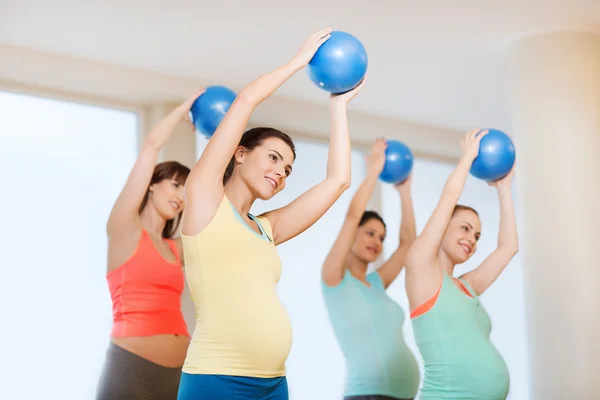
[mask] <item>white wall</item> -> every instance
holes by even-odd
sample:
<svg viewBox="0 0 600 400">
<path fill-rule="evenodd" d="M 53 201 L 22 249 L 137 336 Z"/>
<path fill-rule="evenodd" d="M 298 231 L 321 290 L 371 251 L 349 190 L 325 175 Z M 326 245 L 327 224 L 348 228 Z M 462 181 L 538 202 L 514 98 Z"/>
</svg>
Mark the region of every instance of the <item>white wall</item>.
<svg viewBox="0 0 600 400">
<path fill-rule="evenodd" d="M 110 300 L 105 279 L 106 265 L 106 244 L 105 225 L 109 211 L 137 156 L 137 117 L 134 113 L 34 97 L 0 91 L 0 168 L 3 172 L 1 208 L 3 212 L 2 247 L 2 288 L 0 294 L 3 316 L 3 328 L 0 332 L 2 360 L 5 370 L 0 389 L 0 399 L 93 399 L 108 342 L 112 320 Z"/>
<path fill-rule="evenodd" d="M 529 400 L 528 369 L 528 356 L 523 287 L 523 266 L 519 252 L 496 282 L 482 295 L 481 299 L 492 320 L 492 340 L 507 362 L 510 373 L 511 387 L 509 400 Z M 479 212 L 482 223 L 482 234 L 476 254 L 465 264 L 456 268 L 455 275 L 459 275 L 476 267 L 496 248 L 499 222 L 499 209 L 496 190 L 470 176 L 459 203 L 474 207 Z M 456 165 L 420 159 L 416 159 L 414 164 L 413 197 L 417 228 L 417 233 L 422 230 L 438 201 L 446 181 Z M 397 247 L 400 221 L 400 207 L 399 196 L 392 186 L 385 184 L 382 188 L 382 203 L 384 216 L 388 229 L 384 253 L 388 258 Z M 408 303 L 405 292 L 404 271 L 389 288 L 387 293 L 408 312 Z M 422 362 L 415 343 L 411 323 L 405 324 L 405 335 L 409 346 L 417 356 L 423 375 Z"/>
</svg>

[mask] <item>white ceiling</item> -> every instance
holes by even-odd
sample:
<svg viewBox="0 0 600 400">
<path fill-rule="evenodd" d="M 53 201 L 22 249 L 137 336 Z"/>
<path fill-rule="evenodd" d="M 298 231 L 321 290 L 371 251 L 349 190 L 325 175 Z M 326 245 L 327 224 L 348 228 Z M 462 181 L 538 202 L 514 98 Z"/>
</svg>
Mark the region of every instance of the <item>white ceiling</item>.
<svg viewBox="0 0 600 400">
<path fill-rule="evenodd" d="M 511 41 L 525 34 L 557 30 L 579 30 L 600 32 L 600 0 L 369 0 L 350 0 L 285 2 L 280 0 L 213 1 L 151 0 L 87 0 L 0 0 L 0 43 L 78 57 L 172 75 L 195 78 L 239 88 L 261 74 L 287 61 L 307 36 L 316 30 L 327 26 L 352 33 L 364 43 L 369 55 L 369 81 L 363 92 L 353 103 L 357 109 L 384 116 L 458 129 L 485 125 L 509 130 L 510 122 L 505 63 L 506 50 Z M 328 97 L 310 82 L 304 72 L 300 72 L 278 91 L 279 95 L 312 102 L 326 102 Z"/>
</svg>

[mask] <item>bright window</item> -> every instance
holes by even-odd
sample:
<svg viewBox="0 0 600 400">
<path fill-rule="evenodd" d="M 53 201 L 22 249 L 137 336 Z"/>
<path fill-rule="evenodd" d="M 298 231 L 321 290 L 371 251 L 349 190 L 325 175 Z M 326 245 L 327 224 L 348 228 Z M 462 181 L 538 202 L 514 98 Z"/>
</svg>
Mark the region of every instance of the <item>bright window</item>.
<svg viewBox="0 0 600 400">
<path fill-rule="evenodd" d="M 112 319 L 110 299 L 105 278 L 107 244 L 105 227 L 109 212 L 137 156 L 138 140 L 138 121 L 136 113 L 0 91 L 0 162 L 4 179 L 2 198 L 3 220 L 3 288 L 1 292 L 4 325 L 2 330 L 3 362 L 10 370 L 0 392 L 2 398 L 61 399 L 93 399 L 108 344 Z"/>
</svg>

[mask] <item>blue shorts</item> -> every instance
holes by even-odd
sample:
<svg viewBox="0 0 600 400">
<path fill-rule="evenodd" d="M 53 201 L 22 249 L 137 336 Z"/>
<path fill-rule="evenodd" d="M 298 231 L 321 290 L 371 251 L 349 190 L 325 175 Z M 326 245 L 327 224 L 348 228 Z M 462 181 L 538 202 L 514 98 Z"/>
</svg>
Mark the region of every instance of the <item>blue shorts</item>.
<svg viewBox="0 0 600 400">
<path fill-rule="evenodd" d="M 289 400 L 287 381 L 285 376 L 272 378 L 261 378 L 221 375 L 189 374 L 182 371 L 177 400 L 220 400 L 224 399 L 231 400 Z"/>
</svg>

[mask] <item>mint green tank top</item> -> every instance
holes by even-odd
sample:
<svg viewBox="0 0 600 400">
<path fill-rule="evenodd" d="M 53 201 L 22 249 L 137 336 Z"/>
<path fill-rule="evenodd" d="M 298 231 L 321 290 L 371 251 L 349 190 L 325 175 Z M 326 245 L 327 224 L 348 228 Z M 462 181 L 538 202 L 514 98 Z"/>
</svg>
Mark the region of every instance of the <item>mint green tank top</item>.
<svg viewBox="0 0 600 400">
<path fill-rule="evenodd" d="M 424 362 L 425 373 L 420 396 L 421 400 L 463 399 L 468 400 L 504 400 L 508 395 L 510 383 L 508 369 L 501 355 L 490 341 L 491 321 L 476 294 L 466 281 L 461 281 L 474 298 L 469 297 L 459 289 L 444 271 L 440 291 L 437 299 L 432 308 L 423 314 L 412 318 L 413 329 L 416 342 Z"/>
<path fill-rule="evenodd" d="M 387 295 L 382 281 L 378 272 L 368 273 L 367 280 L 372 287 L 367 286 L 346 270 L 343 280 L 338 286 L 331 287 L 322 282 L 322 290 L 329 318 L 339 345 L 345 357 L 346 371 L 345 396 L 361 396 L 376 395 L 389 396 L 401 399 L 411 399 L 415 397 L 418 390 L 420 378 L 419 368 L 415 358 L 405 342 L 403 334 L 405 315 L 401 307 Z"/>
</svg>

